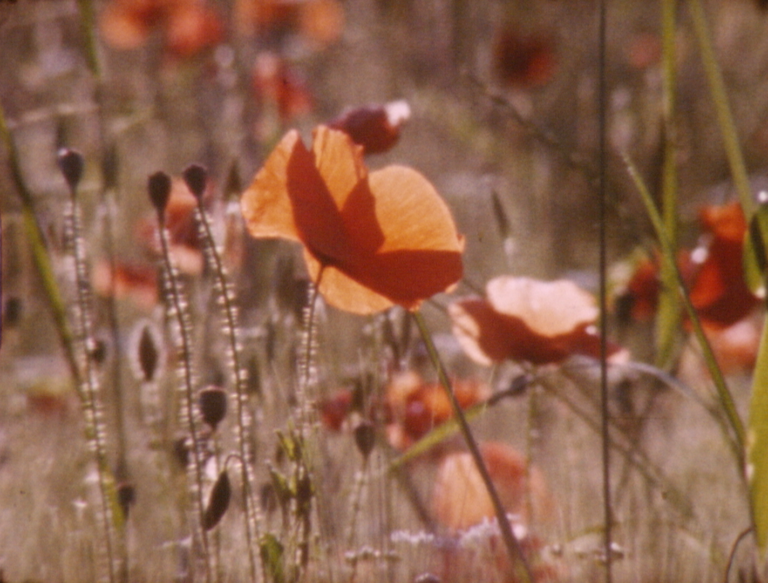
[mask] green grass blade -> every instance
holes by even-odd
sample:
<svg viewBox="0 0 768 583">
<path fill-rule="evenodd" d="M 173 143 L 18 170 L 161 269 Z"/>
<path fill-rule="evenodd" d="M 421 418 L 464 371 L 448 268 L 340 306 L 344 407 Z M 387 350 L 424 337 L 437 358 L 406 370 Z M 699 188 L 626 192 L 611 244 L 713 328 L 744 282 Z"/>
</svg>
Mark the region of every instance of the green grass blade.
<svg viewBox="0 0 768 583">
<path fill-rule="evenodd" d="M 768 542 L 768 326 L 764 325 L 760 343 L 756 368 L 754 373 L 752 391 L 749 409 L 749 425 L 747 447 L 747 475 L 751 502 L 753 523 L 759 552 L 764 556 Z"/>
<path fill-rule="evenodd" d="M 677 265 L 675 253 L 667 237 L 662 218 L 647 187 L 634 164 L 625 155 L 625 162 L 631 177 L 641 196 L 660 243 L 663 259 L 674 273 L 682 302 L 693 328 L 695 336 L 701 348 L 706 366 L 714 382 L 720 405 L 728 423 L 730 430 L 723 428 L 729 443 L 738 462 L 740 473 L 743 466 L 745 438 L 745 429 L 723 375 L 710 344 L 705 334 L 700 320 L 688 295 L 683 277 Z"/>
</svg>

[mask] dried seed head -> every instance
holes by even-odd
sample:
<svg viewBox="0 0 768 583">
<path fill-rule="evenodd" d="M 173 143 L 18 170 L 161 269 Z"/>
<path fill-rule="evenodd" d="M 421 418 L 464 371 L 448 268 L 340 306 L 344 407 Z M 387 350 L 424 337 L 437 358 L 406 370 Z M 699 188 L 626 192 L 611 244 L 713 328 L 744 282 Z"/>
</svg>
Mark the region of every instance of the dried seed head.
<svg viewBox="0 0 768 583">
<path fill-rule="evenodd" d="M 160 216 L 163 216 L 170 197 L 172 186 L 172 182 L 170 176 L 164 172 L 158 171 L 149 176 L 148 181 L 148 191 L 151 202 Z"/>
<path fill-rule="evenodd" d="M 199 405 L 203 420 L 215 431 L 218 425 L 226 415 L 227 407 L 227 396 L 225 391 L 218 387 L 212 386 L 201 391 L 199 395 Z"/>
<path fill-rule="evenodd" d="M 192 164 L 185 169 L 182 175 L 185 182 L 190 191 L 200 203 L 206 188 L 208 174 L 206 169 L 202 166 L 198 164 Z"/>
<path fill-rule="evenodd" d="M 206 530 L 210 530 L 218 524 L 228 508 L 231 496 L 231 485 L 225 468 L 219 475 L 211 491 L 207 506 L 204 513 L 202 526 Z"/>
<path fill-rule="evenodd" d="M 82 176 L 84 165 L 84 160 L 82 155 L 78 151 L 65 148 L 58 150 L 58 165 L 66 181 L 72 195 L 74 196 Z"/>
<path fill-rule="evenodd" d="M 159 351 L 152 333 L 149 326 L 145 326 L 142 330 L 138 346 L 138 361 L 140 366 L 144 381 L 149 382 L 153 380 L 158 367 L 159 357 Z"/>
<path fill-rule="evenodd" d="M 123 513 L 124 518 L 127 519 L 129 515 L 130 508 L 135 501 L 135 487 L 130 482 L 124 482 L 117 485 L 117 495 L 118 503 Z"/>
<path fill-rule="evenodd" d="M 370 421 L 364 420 L 357 425 L 354 430 L 354 436 L 356 445 L 359 451 L 362 453 L 363 457 L 367 459 L 375 446 L 375 427 Z"/>
</svg>

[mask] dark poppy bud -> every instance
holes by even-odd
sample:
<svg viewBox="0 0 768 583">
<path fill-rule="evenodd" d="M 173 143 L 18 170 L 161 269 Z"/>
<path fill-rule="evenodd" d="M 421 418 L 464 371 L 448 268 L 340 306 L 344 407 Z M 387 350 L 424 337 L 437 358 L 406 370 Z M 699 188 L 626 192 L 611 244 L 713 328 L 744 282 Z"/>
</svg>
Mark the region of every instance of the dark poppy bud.
<svg viewBox="0 0 768 583">
<path fill-rule="evenodd" d="M 58 153 L 58 165 L 66 181 L 71 193 L 74 195 L 81 179 L 84 166 L 84 160 L 82 155 L 77 151 L 66 148 L 61 148 Z"/>
<path fill-rule="evenodd" d="M 148 189 L 150 200 L 153 205 L 161 217 L 164 213 L 170 197 L 172 186 L 172 182 L 170 176 L 164 172 L 159 171 L 149 176 L 148 183 Z"/>
<path fill-rule="evenodd" d="M 354 428 L 354 436 L 356 445 L 359 451 L 362 453 L 363 457 L 367 459 L 375 446 L 375 426 L 369 421 L 362 421 Z"/>
<path fill-rule="evenodd" d="M 365 154 L 381 153 L 389 150 L 398 142 L 402 125 L 410 117 L 410 109 L 406 101 L 398 101 L 382 105 L 369 105 L 348 110 L 329 123 L 330 127 L 343 131 L 357 144 L 363 146 Z"/>
<path fill-rule="evenodd" d="M 135 501 L 135 488 L 132 483 L 124 482 L 117 485 L 117 497 L 118 503 L 123 513 L 123 518 L 128 519 L 130 508 Z"/>
<path fill-rule="evenodd" d="M 202 166 L 198 164 L 192 164 L 185 169 L 182 174 L 184 180 L 191 193 L 193 194 L 198 201 L 201 201 L 206 188 L 208 174 L 206 169 Z"/>
<path fill-rule="evenodd" d="M 159 352 L 153 335 L 149 327 L 145 326 L 142 331 L 139 342 L 138 349 L 138 361 L 140 366 L 144 381 L 151 382 L 154 378 L 159 360 Z"/>
<path fill-rule="evenodd" d="M 203 420 L 215 430 L 226 414 L 227 408 L 227 397 L 226 393 L 223 389 L 216 387 L 210 387 L 201 391 L 199 397 L 199 404 Z"/>
<path fill-rule="evenodd" d="M 205 508 L 202 527 L 206 530 L 210 530 L 218 524 L 228 508 L 231 496 L 231 488 L 229 479 L 226 470 L 222 470 L 217 479 L 211 491 L 208 502 L 207 507 Z"/>
</svg>

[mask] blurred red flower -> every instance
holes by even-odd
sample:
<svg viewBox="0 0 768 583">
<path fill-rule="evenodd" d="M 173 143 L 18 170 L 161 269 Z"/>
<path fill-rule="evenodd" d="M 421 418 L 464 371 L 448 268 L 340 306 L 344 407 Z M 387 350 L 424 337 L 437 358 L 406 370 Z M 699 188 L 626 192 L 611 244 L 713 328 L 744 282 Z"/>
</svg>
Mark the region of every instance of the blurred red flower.
<svg viewBox="0 0 768 583">
<path fill-rule="evenodd" d="M 279 34 L 294 32 L 317 45 L 325 46 L 337 40 L 343 31 L 345 19 L 342 5 L 336 0 L 237 0 L 235 4 L 235 20 L 240 34 L 249 35 L 253 34 L 262 35 L 272 32 Z"/>
<path fill-rule="evenodd" d="M 285 238 L 303 244 L 305 260 L 310 276 L 327 302 L 340 309 L 360 314 L 371 314 L 397 304 L 415 310 L 426 299 L 449 288 L 462 277 L 463 238 L 457 232 L 449 210 L 431 184 L 415 170 L 401 166 L 391 166 L 369 173 L 363 161 L 362 150 L 343 132 L 321 126 L 315 129 L 312 150 L 306 148 L 295 129 L 284 136 L 241 199 L 242 212 L 250 235 L 259 238 Z"/>
<path fill-rule="evenodd" d="M 516 25 L 506 24 L 496 30 L 493 41 L 492 50 L 492 62 L 493 72 L 502 84 L 521 89 L 531 89 L 543 86 L 551 80 L 557 70 L 557 62 L 556 45 L 554 36 L 547 32 L 539 32 L 527 33 L 521 31 Z"/>
<path fill-rule="evenodd" d="M 105 8 L 100 16 L 100 31 L 105 42 L 113 48 L 127 50 L 139 48 L 147 42 L 154 30 L 161 30 L 164 36 L 164 47 L 169 54 L 178 58 L 190 57 L 205 49 L 217 44 L 222 40 L 224 29 L 223 24 L 217 12 L 201 0 L 112 0 Z"/>
</svg>

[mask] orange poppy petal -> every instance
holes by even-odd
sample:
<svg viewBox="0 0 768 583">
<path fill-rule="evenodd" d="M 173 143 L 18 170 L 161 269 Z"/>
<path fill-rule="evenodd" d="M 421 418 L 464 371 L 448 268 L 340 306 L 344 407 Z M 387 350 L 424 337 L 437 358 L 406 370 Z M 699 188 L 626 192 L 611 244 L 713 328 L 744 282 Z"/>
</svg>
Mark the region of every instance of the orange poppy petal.
<svg viewBox="0 0 768 583">
<path fill-rule="evenodd" d="M 392 307 L 395 302 L 359 283 L 335 267 L 327 266 L 322 270 L 322 276 L 320 280 L 319 291 L 328 304 L 345 311 L 363 315 L 376 313 Z M 304 257 L 312 281 L 317 282 L 322 265 L 313 255 L 305 250 Z"/>
<path fill-rule="evenodd" d="M 306 150 L 297 131 L 293 130 L 286 134 L 270 155 L 250 186 L 241 197 L 241 209 L 248 231 L 255 238 L 283 238 L 301 241 L 293 214 L 293 209 L 287 190 L 287 168 L 290 159 L 294 156 L 294 152 L 299 152 L 296 158 L 304 161 L 305 157 L 301 152 Z M 305 163 L 312 167 L 312 162 L 310 158 Z M 311 169 L 306 170 L 311 174 Z"/>
<path fill-rule="evenodd" d="M 356 145 L 348 135 L 339 130 L 332 129 L 326 126 L 318 126 L 313 133 L 313 145 L 312 149 L 315 159 L 315 165 L 338 209 L 343 209 L 349 196 L 356 190 L 367 177 L 367 171 L 363 159 L 363 150 L 361 146 Z"/>
<path fill-rule="evenodd" d="M 341 218 L 336 206 L 315 166 L 312 154 L 305 147 L 297 131 L 292 129 L 281 141 L 270 155 L 241 200 L 241 206 L 246 225 L 251 235 L 258 238 L 285 238 L 301 242 L 326 264 L 345 259 L 349 252 Z"/>
</svg>

